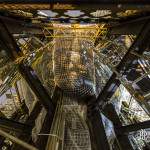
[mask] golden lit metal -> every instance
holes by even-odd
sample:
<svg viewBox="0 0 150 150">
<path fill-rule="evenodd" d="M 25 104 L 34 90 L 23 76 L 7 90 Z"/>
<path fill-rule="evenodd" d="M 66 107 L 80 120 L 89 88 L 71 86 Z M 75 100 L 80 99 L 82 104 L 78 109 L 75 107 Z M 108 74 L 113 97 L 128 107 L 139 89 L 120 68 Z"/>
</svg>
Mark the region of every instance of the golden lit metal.
<svg viewBox="0 0 150 150">
<path fill-rule="evenodd" d="M 42 4 L 44 3 L 38 4 L 31 4 L 27 3 L 21 4 L 17 3 L 19 4 L 16 3 L 15 5 L 14 3 L 12 4 L 7 3 L 6 5 L 6 3 L 2 3 L 1 5 L 0 3 L 0 9 L 3 10 L 21 10 L 19 9 L 24 10 L 38 10 L 36 9 L 45 10 L 49 10 L 53 9 L 58 10 L 58 9 L 61 10 L 67 10 L 70 9 L 68 10 L 76 9 L 74 8 L 76 7 L 71 4 L 58 4 L 60 3 L 54 4 Z"/>
<path fill-rule="evenodd" d="M 98 25 L 100 24 L 79 25 L 81 24 L 64 25 L 64 26 L 60 24 L 50 24 L 49 26 L 45 27 L 44 28 L 43 32 L 46 38 L 87 38 L 93 41 L 95 41 L 97 37 L 101 37 L 105 35 L 106 35 L 107 31 L 107 28 L 103 25 L 105 24 Z M 73 34 L 68 34 L 66 33 L 70 32 Z M 74 34 L 77 33 L 79 34 Z"/>
</svg>

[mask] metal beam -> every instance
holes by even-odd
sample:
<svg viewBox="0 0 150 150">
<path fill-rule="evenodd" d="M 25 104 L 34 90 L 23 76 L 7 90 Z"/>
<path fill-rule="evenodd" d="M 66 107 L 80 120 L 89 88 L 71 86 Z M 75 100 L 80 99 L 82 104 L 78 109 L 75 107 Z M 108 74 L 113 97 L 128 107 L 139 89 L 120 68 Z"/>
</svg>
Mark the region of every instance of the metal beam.
<svg viewBox="0 0 150 150">
<path fill-rule="evenodd" d="M 15 143 L 20 145 L 26 149 L 31 150 L 39 150 L 37 148 L 23 141 L 18 138 L 17 138 L 6 132 L 0 129 L 0 135 L 6 138 Z"/>
<path fill-rule="evenodd" d="M 25 21 L 15 19 L 8 17 L 0 16 L 0 18 L 6 26 L 11 34 L 27 34 L 34 35 L 32 34 L 37 35 L 43 35 L 43 32 L 41 27 L 33 24 L 31 25 L 30 23 L 30 26 L 27 22 L 26 24 Z"/>
<path fill-rule="evenodd" d="M 106 105 L 107 103 L 113 95 L 119 86 L 120 85 L 120 81 L 116 78 L 118 76 L 114 73 L 113 73 L 109 80 L 108 80 L 106 84 L 98 96 L 96 102 L 94 103 L 99 103 L 100 106 Z"/>
<path fill-rule="evenodd" d="M 21 63 L 18 65 L 19 71 L 25 79 L 35 94 L 38 98 L 41 103 L 48 111 L 51 115 L 54 113 L 54 106 L 50 97 L 48 93 L 38 78 L 36 74 L 33 69 L 29 66 L 24 64 L 25 63 Z M 1 20 L 0 25 L 0 42 L 4 49 L 7 53 L 9 56 L 11 60 L 15 61 L 19 58 L 23 56 L 23 54 L 19 47 L 18 46 L 16 42 L 13 38 L 11 34 L 8 30 L 4 23 Z"/>
<path fill-rule="evenodd" d="M 18 69 L 20 73 L 27 82 L 32 90 L 34 92 L 38 99 L 39 100 L 36 105 L 34 110 L 30 115 L 26 122 L 27 124 L 31 124 L 31 128 L 33 128 L 35 124 L 35 120 L 37 116 L 40 112 L 41 111 L 41 107 L 40 103 L 44 106 L 47 111 L 47 114 L 49 118 L 49 129 L 51 126 L 54 114 L 55 109 L 55 105 L 53 103 L 51 98 L 46 90 L 38 78 L 36 74 L 32 68 L 21 61 L 18 65 Z M 11 34 L 1 20 L 0 27 L 1 32 L 0 37 L 0 41 L 3 47 L 6 51 L 9 56 L 11 60 L 15 61 L 23 56 L 22 52 L 16 43 Z M 19 137 L 25 141 L 29 142 L 30 140 L 29 136 L 24 136 L 20 134 Z M 15 144 L 13 147 L 15 150 L 20 149 L 20 146 Z"/>
<path fill-rule="evenodd" d="M 4 131 L 8 131 L 19 132 L 25 134 L 29 134 L 31 132 L 31 128 L 30 125 L 25 124 L 12 120 L 10 120 L 6 118 L 0 117 L 0 128 L 6 130 Z"/>
<path fill-rule="evenodd" d="M 17 124 L 16 128 L 19 127 L 20 127 L 20 129 L 10 130 L 10 131 L 14 131 L 15 132 L 16 130 L 20 132 L 17 133 L 17 136 L 18 138 L 23 140 L 27 142 L 31 141 L 30 140 L 31 133 L 32 129 L 35 125 L 35 120 L 40 112 L 41 110 L 41 105 L 40 107 L 39 102 L 37 102 L 37 103 L 33 109 L 33 110 L 30 114 L 30 115 L 27 119 L 25 123 L 23 125 L 27 125 L 25 126 L 30 128 L 28 129 L 29 128 L 25 128 L 23 127 L 22 129 L 22 125 L 22 124 L 18 126 L 18 124 Z M 18 120 L 20 118 L 21 114 L 18 117 L 18 112 L 15 112 L 11 118 L 11 125 L 13 124 L 14 125 L 14 123 L 12 123 L 13 120 Z M 0 137 L 0 149 L 3 146 L 5 138 L 4 137 Z M 5 118 L 4 119 L 5 129 L 7 125 L 7 131 L 10 125 L 8 121 L 8 120 L 7 118 L 7 123 L 6 125 Z M 19 147 L 18 150 L 20 150 L 20 145 L 16 144 L 13 145 Z M 14 127 L 13 125 L 13 129 L 15 128 L 15 125 Z M 18 123 L 18 122 L 15 121 L 15 123 Z M 22 132 L 25 131 L 25 134 Z M 23 129 L 23 131 L 20 130 Z M 17 150 L 16 147 L 15 150 Z"/>
<path fill-rule="evenodd" d="M 123 72 L 129 66 L 126 64 L 132 64 L 135 59 L 137 59 L 139 58 L 131 53 L 132 52 L 136 51 L 135 52 L 141 55 L 144 52 L 148 45 L 150 41 L 150 21 L 148 20 L 142 28 L 141 32 L 139 34 L 134 42 L 119 64 L 116 68 L 116 71 L 121 74 L 121 70 Z M 98 97 L 96 101 L 99 105 L 103 105 L 103 104 L 108 102 L 117 89 L 121 83 L 119 79 L 117 78 L 117 74 L 114 72 L 109 80 L 106 84 L 106 85 L 101 92 Z"/>
<path fill-rule="evenodd" d="M 29 124 L 31 126 L 31 130 L 33 129 L 35 125 L 35 121 L 39 114 L 40 114 L 42 107 L 39 101 L 38 100 L 34 107 L 32 111 L 29 116 L 25 122 L 25 124 Z M 30 131 L 30 134 L 26 135 L 21 133 L 19 133 L 17 137 L 22 140 L 28 143 L 32 141 L 31 137 L 31 133 Z M 20 150 L 22 147 L 19 145 L 15 143 L 14 143 L 12 147 L 12 150 Z"/>
<path fill-rule="evenodd" d="M 61 3 L 69 3 L 73 4 L 92 3 L 92 2 L 87 1 L 89 0 L 52 0 L 54 1 L 50 0 L 26 0 L 22 1 L 18 0 L 0 0 L 0 3 L 5 3 L 3 2 L 8 3 L 58 3 L 56 2 Z M 129 4 L 127 3 L 132 4 L 148 4 L 150 3 L 146 0 L 116 0 L 118 1 L 114 0 L 93 0 L 93 2 L 100 4 L 104 4 L 102 3 L 107 4 Z"/>
<path fill-rule="evenodd" d="M 6 26 L 5 25 L 1 19 L 0 22 L 0 41 L 1 47 L 3 47 L 5 51 L 6 51 L 8 56 L 9 56 L 11 60 L 15 61 L 17 58 L 22 56 L 23 54 L 18 46 L 16 42 L 13 38 L 11 34 L 8 30 Z"/>
<path fill-rule="evenodd" d="M 29 66 L 27 66 L 22 63 L 18 66 L 19 71 L 24 79 L 25 79 L 32 90 L 43 105 L 46 109 L 48 111 L 52 114 L 54 113 L 54 106 L 50 97 L 48 93 L 38 78 L 34 70 Z"/>
<path fill-rule="evenodd" d="M 32 129 L 35 125 L 35 120 L 38 116 L 41 111 L 42 107 L 39 101 L 38 100 L 34 107 L 31 113 L 30 114 L 30 115 L 26 121 L 25 124 L 29 124 L 31 127 Z M 54 119 L 48 114 L 50 113 L 47 113 L 43 123 L 42 128 L 40 132 L 41 134 L 45 133 L 48 134 L 50 130 L 52 121 Z M 45 150 L 44 149 L 46 145 L 48 136 L 41 136 L 39 135 L 36 143 L 33 144 L 37 145 L 35 146 L 41 150 Z M 60 93 L 61 92 L 59 88 L 57 86 L 55 90 L 54 89 L 54 94 L 52 98 L 53 103 L 57 104 L 57 100 L 59 99 Z M 20 134 L 19 137 L 21 139 L 26 142 L 29 142 L 30 140 L 30 134 L 29 136 Z M 13 150 L 20 150 L 20 145 L 14 144 L 13 146 Z"/>
<path fill-rule="evenodd" d="M 117 10 L 130 9 L 138 9 L 149 10 L 150 6 L 148 1 L 146 0 L 108 0 L 95 0 L 91 1 L 85 0 L 81 1 L 81 0 L 44 0 L 28 0 L 24 1 L 14 0 L 1 0 L 0 3 L 0 9 L 31 9 L 70 9 L 88 9 L 92 10 L 99 9 L 113 9 Z"/>
<path fill-rule="evenodd" d="M 87 123 L 89 128 L 92 144 L 92 149 L 95 150 L 101 150 L 99 149 L 106 150 L 110 150 L 110 148 L 107 137 L 105 131 L 102 119 L 101 112 L 98 110 L 92 110 L 92 112 L 89 108 L 88 110 L 88 114 L 89 113 L 87 120 Z"/>
<path fill-rule="evenodd" d="M 145 23 L 148 19 L 150 19 L 149 15 L 148 17 L 142 17 L 138 19 L 135 19 L 131 21 L 126 21 L 119 23 L 116 25 L 110 27 L 110 31 L 109 34 L 124 35 L 130 35 L 130 34 L 134 35 L 138 35 Z"/>
<path fill-rule="evenodd" d="M 104 4 L 106 5 L 111 4 L 123 4 L 138 5 L 149 5 L 150 3 L 146 0 L 116 0 L 118 1 L 114 0 L 93 0 L 93 2 L 86 0 L 26 0 L 22 1 L 18 0 L 0 0 L 0 3 L 12 3 L 27 4 L 25 3 L 30 4 L 42 4 L 40 3 L 48 4 L 55 3 L 70 4 L 93 4 L 91 3 Z"/>
<path fill-rule="evenodd" d="M 126 133 L 133 132 L 138 130 L 150 128 L 150 120 L 147 121 L 141 122 L 139 122 L 134 124 L 123 126 L 119 128 L 117 128 L 118 132 L 121 133 Z"/>
<path fill-rule="evenodd" d="M 118 128 L 122 128 L 122 122 L 121 122 L 117 113 L 113 105 L 112 104 L 108 104 L 103 111 L 104 115 L 111 121 L 112 121 L 114 128 L 115 133 L 119 146 L 119 148 L 120 146 L 122 150 L 126 150 L 126 149 L 130 150 L 134 150 L 133 149 L 127 135 L 123 132 L 117 132 L 119 131 Z"/>
</svg>

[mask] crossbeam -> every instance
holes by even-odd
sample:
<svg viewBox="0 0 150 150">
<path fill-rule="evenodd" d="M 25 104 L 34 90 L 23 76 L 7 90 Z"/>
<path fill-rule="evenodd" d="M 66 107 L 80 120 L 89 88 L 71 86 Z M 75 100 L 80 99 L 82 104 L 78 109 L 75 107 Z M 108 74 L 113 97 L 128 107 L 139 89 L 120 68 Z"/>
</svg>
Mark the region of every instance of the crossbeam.
<svg viewBox="0 0 150 150">
<path fill-rule="evenodd" d="M 119 128 L 117 128 L 118 132 L 121 133 L 127 133 L 137 131 L 143 129 L 145 129 L 150 128 L 150 121 L 149 120 L 147 121 L 141 122 L 129 125 L 123 126 Z"/>
<path fill-rule="evenodd" d="M 137 37 L 133 44 L 129 49 L 128 51 L 123 58 L 119 64 L 116 68 L 116 71 L 119 73 L 124 70 L 127 69 L 128 65 L 126 67 L 127 62 L 131 62 L 130 63 L 132 66 L 132 62 L 136 59 L 138 59 L 139 58 L 131 53 L 131 52 L 135 52 L 134 51 L 140 55 L 145 51 L 149 43 L 150 29 L 149 24 L 150 26 L 150 22 L 146 22 L 141 31 Z M 105 102 L 103 103 L 107 103 L 115 92 L 121 83 L 120 79 L 117 78 L 117 74 L 114 72 L 107 83 L 106 82 L 106 86 L 103 89 L 99 95 L 97 99 L 97 101 L 99 104 Z"/>
<path fill-rule="evenodd" d="M 59 9 L 63 10 L 67 9 L 71 10 L 72 9 L 88 9 L 92 10 L 99 9 L 113 9 L 117 10 L 126 9 L 140 9 L 149 10 L 150 6 L 148 1 L 146 0 L 108 0 L 96 0 L 90 1 L 86 0 L 80 1 L 82 0 L 70 0 L 72 1 L 66 0 L 45 0 L 27 0 L 23 1 L 15 0 L 1 0 L 0 3 L 0 9 L 7 9 L 16 10 L 21 8 L 22 10 L 25 9 L 46 9 Z"/>
<path fill-rule="evenodd" d="M 29 134 L 31 132 L 31 128 L 30 125 L 25 124 L 12 120 L 6 119 L 8 118 L 0 117 L 0 128 L 5 130 L 6 131 L 10 131 L 19 132 L 25 134 Z"/>
</svg>

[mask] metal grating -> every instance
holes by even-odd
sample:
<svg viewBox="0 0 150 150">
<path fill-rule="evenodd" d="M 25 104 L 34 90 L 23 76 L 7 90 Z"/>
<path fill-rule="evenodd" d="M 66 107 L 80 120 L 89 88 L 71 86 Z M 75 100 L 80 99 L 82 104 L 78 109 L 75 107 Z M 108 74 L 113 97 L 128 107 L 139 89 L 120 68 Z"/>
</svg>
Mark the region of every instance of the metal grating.
<svg viewBox="0 0 150 150">
<path fill-rule="evenodd" d="M 64 98 L 63 96 L 63 100 L 65 103 L 63 104 L 65 115 L 65 122 L 64 139 L 64 150 L 76 150 L 80 149 L 85 150 L 91 150 L 91 146 L 90 137 L 89 131 L 87 125 L 85 121 L 86 115 L 86 107 L 83 106 L 78 104 L 77 101 L 73 100 L 70 98 L 65 96 Z"/>
<path fill-rule="evenodd" d="M 79 112 L 79 107 L 81 106 L 77 106 L 75 107 L 71 107 L 65 108 L 66 113 L 65 122 L 65 126 L 64 143 L 64 150 L 75 150 L 79 149 L 86 150 L 91 150 L 90 136 L 89 133 L 88 128 L 84 120 Z"/>
<path fill-rule="evenodd" d="M 89 38 L 88 40 L 84 38 L 79 38 L 80 34 L 81 35 L 85 34 L 83 30 L 72 30 L 70 31 L 68 30 L 67 36 L 71 35 L 75 35 L 74 36 L 74 37 L 67 37 L 59 38 L 55 38 L 54 57 L 54 74 L 55 82 L 60 88 L 64 90 L 64 92 L 69 93 L 74 96 L 79 96 L 94 95 L 95 93 L 95 79 L 94 75 L 95 75 L 94 61 L 93 44 L 94 44 Z M 79 36 L 78 37 L 76 37 L 75 36 Z"/>
<path fill-rule="evenodd" d="M 63 95 L 60 99 L 58 103 L 54 118 L 51 130 L 49 136 L 48 144 L 47 145 L 47 149 L 52 149 L 71 150 L 76 150 L 80 149 L 85 150 L 91 150 L 91 146 L 90 137 L 89 131 L 85 121 L 86 115 L 86 107 L 85 107 L 82 105 L 78 105 L 77 100 L 74 100 L 69 97 L 65 95 L 66 96 Z"/>
</svg>

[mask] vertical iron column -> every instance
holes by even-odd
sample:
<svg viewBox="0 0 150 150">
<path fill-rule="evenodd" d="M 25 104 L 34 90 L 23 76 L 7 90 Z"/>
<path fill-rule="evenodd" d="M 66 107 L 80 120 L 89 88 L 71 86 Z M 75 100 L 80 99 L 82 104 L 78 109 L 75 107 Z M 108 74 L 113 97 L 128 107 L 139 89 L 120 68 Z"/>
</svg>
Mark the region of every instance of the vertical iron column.
<svg viewBox="0 0 150 150">
<path fill-rule="evenodd" d="M 40 81 L 35 72 L 30 66 L 24 64 L 23 61 L 18 64 L 18 68 L 20 73 L 27 82 L 32 90 L 35 94 L 39 100 L 41 104 L 45 107 L 48 112 L 52 114 L 54 113 L 54 106 L 50 97 L 48 93 Z M 0 43 L 2 47 L 3 45 L 4 50 L 5 50 L 12 61 L 14 61 L 23 56 L 21 49 L 18 46 L 16 42 L 13 38 L 13 37 L 10 33 L 5 25 L 1 20 L 0 23 Z"/>
<path fill-rule="evenodd" d="M 87 107 L 87 122 L 89 129 L 91 141 L 92 146 L 92 150 L 110 150 L 110 148 L 106 134 L 104 126 L 102 119 L 102 115 L 98 107 L 95 108 L 91 107 L 92 106 L 88 104 Z M 95 99 L 94 97 L 88 97 L 89 103 Z"/>
<path fill-rule="evenodd" d="M 119 143 L 118 143 L 122 150 L 128 150 L 126 149 L 131 150 L 133 150 L 132 146 L 127 135 L 126 136 L 125 132 L 119 132 L 118 128 L 121 128 L 122 126 L 122 122 L 121 122 L 117 113 L 113 105 L 114 104 L 108 104 L 104 109 L 103 111 L 105 116 L 111 121 L 112 121 L 113 124 L 116 137 Z"/>
<path fill-rule="evenodd" d="M 37 76 L 35 72 L 31 67 L 27 65 L 22 61 L 18 63 L 18 70 L 19 72 L 29 85 L 30 87 L 37 97 L 39 101 L 37 103 L 35 107 L 33 112 L 30 115 L 26 122 L 29 123 L 31 123 L 32 127 L 33 128 L 35 124 L 35 120 L 38 114 L 40 113 L 41 109 L 40 103 L 42 104 L 47 111 L 47 115 L 46 120 L 47 124 L 46 125 L 50 128 L 52 123 L 55 110 L 55 106 L 51 98 L 46 90 Z M 15 61 L 19 58 L 23 57 L 23 54 L 21 50 L 18 46 L 16 42 L 11 34 L 8 30 L 4 23 L 0 20 L 0 43 L 1 45 L 7 53 L 11 61 Z M 30 138 L 28 136 L 24 137 L 23 135 L 19 135 L 19 138 L 24 139 L 24 140 L 29 142 L 30 140 Z M 20 146 L 15 144 L 14 143 L 13 149 L 18 150 L 20 149 Z M 48 118 L 50 119 L 47 119 Z M 46 142 L 46 139 L 45 140 Z"/>
<path fill-rule="evenodd" d="M 119 64 L 116 68 L 116 71 L 119 73 L 127 68 L 129 64 L 133 64 L 134 59 L 135 61 L 135 56 L 131 53 L 134 52 L 135 52 L 139 54 L 140 55 L 144 54 L 143 53 L 146 49 L 150 41 L 150 20 L 147 20 L 141 31 L 128 51 L 123 58 Z M 102 91 L 100 93 L 95 103 L 95 106 L 98 105 L 101 107 L 102 105 L 107 103 L 113 95 L 121 83 L 119 79 L 117 77 L 116 73 L 114 72 L 107 83 L 106 84 Z"/>
<path fill-rule="evenodd" d="M 90 116 L 88 116 L 87 121 L 88 126 L 89 128 L 91 141 L 92 145 L 92 149 L 95 150 L 110 150 L 110 148 L 106 134 L 103 123 L 101 113 L 100 111 L 95 109 L 95 110 L 90 113 Z"/>
</svg>

